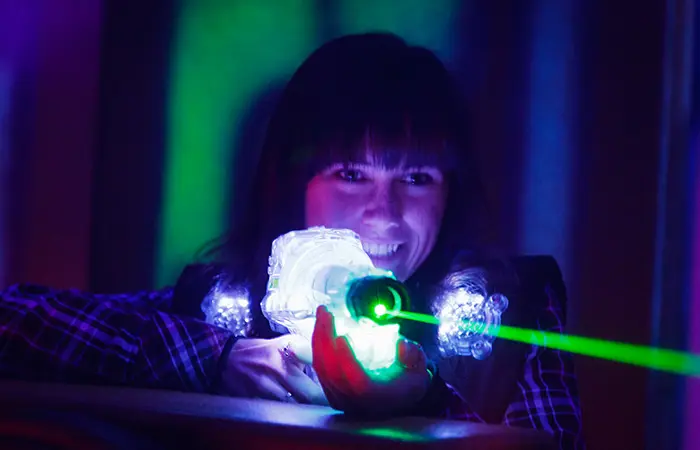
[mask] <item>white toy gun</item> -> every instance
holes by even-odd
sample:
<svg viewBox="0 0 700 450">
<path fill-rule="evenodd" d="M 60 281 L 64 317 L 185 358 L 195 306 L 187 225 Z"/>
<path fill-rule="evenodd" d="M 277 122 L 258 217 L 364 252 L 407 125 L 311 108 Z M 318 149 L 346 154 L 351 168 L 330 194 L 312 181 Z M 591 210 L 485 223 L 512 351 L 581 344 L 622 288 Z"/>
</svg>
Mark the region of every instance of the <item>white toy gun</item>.
<svg viewBox="0 0 700 450">
<path fill-rule="evenodd" d="M 355 355 L 366 369 L 373 370 L 388 367 L 394 363 L 399 335 L 397 315 L 402 309 L 407 307 L 408 297 L 405 287 L 388 271 L 376 268 L 362 247 L 359 237 L 353 231 L 316 227 L 305 230 L 290 232 L 278 238 L 273 242 L 268 271 L 269 277 L 267 292 L 262 304 L 262 311 L 268 320 L 310 340 L 314 329 L 316 308 L 324 304 L 335 317 L 336 334 L 347 336 Z"/>
<path fill-rule="evenodd" d="M 314 329 L 316 308 L 324 304 L 335 317 L 336 333 L 347 337 L 356 356 L 367 370 L 376 370 L 391 366 L 395 362 L 399 335 L 399 319 L 417 317 L 409 312 L 409 296 L 406 288 L 391 272 L 377 268 L 363 249 L 359 236 L 350 230 L 315 227 L 305 230 L 289 232 L 273 241 L 268 271 L 269 277 L 267 292 L 262 304 L 262 312 L 268 320 L 310 340 Z M 486 296 L 474 291 L 474 280 L 452 280 L 448 289 L 437 299 L 434 323 L 440 323 L 437 336 L 443 356 L 468 355 L 481 360 L 490 354 L 494 331 L 500 324 L 500 316 L 507 306 L 507 299 L 501 295 Z"/>
</svg>

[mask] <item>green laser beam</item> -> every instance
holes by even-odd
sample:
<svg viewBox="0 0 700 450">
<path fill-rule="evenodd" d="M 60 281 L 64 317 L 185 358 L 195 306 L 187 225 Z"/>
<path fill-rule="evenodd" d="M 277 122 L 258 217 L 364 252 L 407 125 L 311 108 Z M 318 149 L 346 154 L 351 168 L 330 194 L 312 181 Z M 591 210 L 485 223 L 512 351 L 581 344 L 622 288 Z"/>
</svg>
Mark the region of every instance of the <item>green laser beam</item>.
<svg viewBox="0 0 700 450">
<path fill-rule="evenodd" d="M 585 356 L 593 357 L 692 377 L 700 377 L 700 355 L 679 351 L 618 342 L 601 339 L 562 334 L 551 332 L 514 327 L 502 325 L 496 329 L 490 328 L 478 323 L 466 323 L 469 330 L 482 332 L 495 337 L 568 352 Z M 393 314 L 399 318 L 437 325 L 442 322 L 432 315 L 410 312 L 399 312 Z"/>
</svg>

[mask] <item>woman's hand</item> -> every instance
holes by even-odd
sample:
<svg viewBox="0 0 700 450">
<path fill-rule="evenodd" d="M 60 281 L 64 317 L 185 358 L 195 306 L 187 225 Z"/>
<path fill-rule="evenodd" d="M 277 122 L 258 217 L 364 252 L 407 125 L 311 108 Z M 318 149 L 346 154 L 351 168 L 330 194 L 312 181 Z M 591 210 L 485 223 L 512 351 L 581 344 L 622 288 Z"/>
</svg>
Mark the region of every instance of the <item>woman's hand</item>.
<svg viewBox="0 0 700 450">
<path fill-rule="evenodd" d="M 282 401 L 329 405 L 320 386 L 304 373 L 304 364 L 296 355 L 311 354 L 310 343 L 305 339 L 295 335 L 286 335 L 272 339 L 239 339 L 234 345 L 228 357 L 222 374 L 221 385 L 224 393 L 232 396 L 262 398 Z"/>
<path fill-rule="evenodd" d="M 333 315 L 322 305 L 317 311 L 315 327 L 312 340 L 313 366 L 329 402 L 333 408 L 348 412 L 389 414 L 402 411 L 415 405 L 425 396 L 430 382 L 430 376 L 427 370 L 426 356 L 418 344 L 407 340 L 399 341 L 397 360 L 392 367 L 378 371 L 368 371 L 358 362 L 347 339 L 336 335 Z"/>
</svg>

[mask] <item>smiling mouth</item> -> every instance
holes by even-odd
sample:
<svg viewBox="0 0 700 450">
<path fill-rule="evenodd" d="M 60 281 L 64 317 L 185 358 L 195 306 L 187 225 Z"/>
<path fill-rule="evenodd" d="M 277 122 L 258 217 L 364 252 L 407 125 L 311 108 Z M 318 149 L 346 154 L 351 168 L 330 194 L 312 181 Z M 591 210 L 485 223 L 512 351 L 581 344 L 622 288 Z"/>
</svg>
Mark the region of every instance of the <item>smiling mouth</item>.
<svg viewBox="0 0 700 450">
<path fill-rule="evenodd" d="M 398 250 L 402 244 L 378 244 L 374 243 L 362 242 L 362 246 L 364 251 L 371 257 L 376 258 L 387 258 L 393 256 Z"/>
</svg>

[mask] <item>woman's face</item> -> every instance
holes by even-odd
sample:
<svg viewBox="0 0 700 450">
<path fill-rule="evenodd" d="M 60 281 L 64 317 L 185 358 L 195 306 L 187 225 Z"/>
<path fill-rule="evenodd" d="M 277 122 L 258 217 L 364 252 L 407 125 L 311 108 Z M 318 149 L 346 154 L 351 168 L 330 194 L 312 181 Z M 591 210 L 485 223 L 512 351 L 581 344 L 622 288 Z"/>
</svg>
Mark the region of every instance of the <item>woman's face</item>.
<svg viewBox="0 0 700 450">
<path fill-rule="evenodd" d="M 306 194 L 306 227 L 319 226 L 350 229 L 359 234 L 364 248 L 377 267 L 392 271 L 398 279 L 404 281 L 410 277 L 426 259 L 434 247 L 440 228 L 446 203 L 447 185 L 442 172 L 434 167 L 409 167 L 402 165 L 395 168 L 388 168 L 368 157 L 366 163 L 347 166 L 341 164 L 330 167 L 315 176 L 308 184 Z"/>
</svg>

